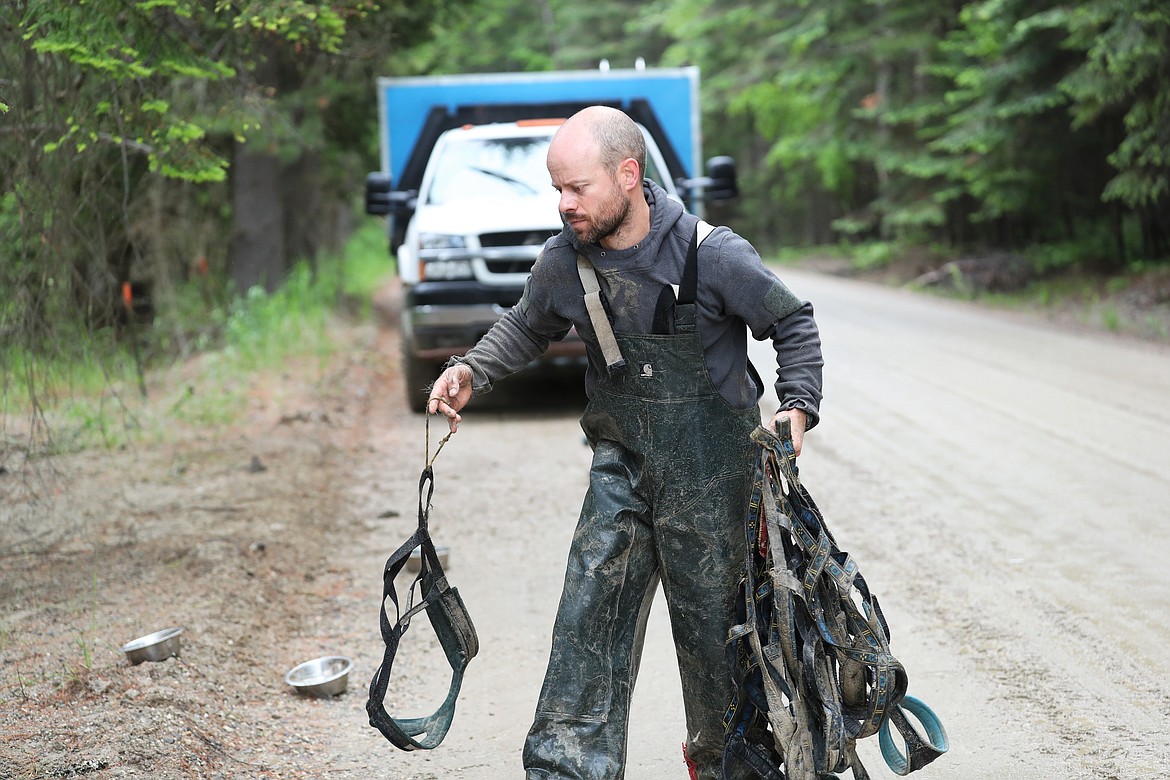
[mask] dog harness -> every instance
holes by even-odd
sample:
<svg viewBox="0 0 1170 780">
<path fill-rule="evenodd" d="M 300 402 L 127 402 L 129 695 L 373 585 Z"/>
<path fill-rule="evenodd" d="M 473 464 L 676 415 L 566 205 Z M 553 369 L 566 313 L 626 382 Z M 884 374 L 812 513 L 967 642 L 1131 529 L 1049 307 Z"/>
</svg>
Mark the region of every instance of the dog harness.
<svg viewBox="0 0 1170 780">
<path fill-rule="evenodd" d="M 419 488 L 418 529 L 387 560 L 383 573 L 383 596 L 380 611 L 380 628 L 385 647 L 383 660 L 371 681 L 366 708 L 371 726 L 376 728 L 393 744 L 402 750 L 433 749 L 443 741 L 453 721 L 456 702 L 467 663 L 478 653 L 479 641 L 469 614 L 457 590 L 449 584 L 428 529 L 428 522 L 434 488 L 433 458 L 430 458 L 420 477 Z M 424 610 L 453 672 L 446 698 L 434 713 L 426 717 L 394 718 L 386 711 L 384 702 L 395 656 L 412 619 Z M 409 587 L 407 603 L 401 606 L 394 581 L 415 549 L 420 549 L 420 571 Z M 385 605 L 388 598 L 393 605 L 396 615 L 392 624 Z M 449 437 L 439 444 L 435 457 Z"/>
<path fill-rule="evenodd" d="M 764 780 L 812 780 L 851 767 L 856 780 L 870 778 L 855 752 L 856 740 L 878 734 L 883 757 L 894 772 L 902 776 L 923 767 L 949 749 L 945 732 L 936 715 L 919 700 L 906 695 L 907 672 L 889 651 L 889 629 L 875 595 L 871 593 L 853 557 L 838 548 L 818 508 L 799 480 L 789 420 L 782 419 L 779 437 L 761 426 L 751 435 L 758 448 L 752 496 L 747 515 L 747 561 L 739 602 L 739 623 L 729 631 L 728 654 L 740 688 L 726 718 L 725 777 L 736 776 L 737 767 L 748 766 Z M 906 755 L 900 752 L 889 730 L 891 721 L 906 744 Z M 919 721 L 925 736 L 910 724 L 907 713 Z"/>
</svg>

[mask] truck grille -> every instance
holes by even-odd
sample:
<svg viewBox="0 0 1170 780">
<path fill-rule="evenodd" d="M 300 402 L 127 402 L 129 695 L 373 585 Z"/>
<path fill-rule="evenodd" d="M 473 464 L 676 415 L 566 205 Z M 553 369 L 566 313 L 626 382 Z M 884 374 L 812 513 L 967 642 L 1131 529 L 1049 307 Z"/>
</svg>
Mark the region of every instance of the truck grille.
<svg viewBox="0 0 1170 780">
<path fill-rule="evenodd" d="M 490 273 L 499 274 L 530 273 L 534 263 L 534 259 L 490 259 L 485 261 L 486 266 Z"/>
<path fill-rule="evenodd" d="M 538 250 L 554 232 L 547 230 L 528 230 L 526 231 L 512 231 L 480 234 L 479 238 L 488 272 L 492 274 L 530 274 Z"/>
<path fill-rule="evenodd" d="M 489 248 L 516 246 L 542 246 L 548 238 L 555 234 L 550 231 L 541 231 L 517 231 L 481 234 L 480 243 L 482 247 Z"/>
</svg>

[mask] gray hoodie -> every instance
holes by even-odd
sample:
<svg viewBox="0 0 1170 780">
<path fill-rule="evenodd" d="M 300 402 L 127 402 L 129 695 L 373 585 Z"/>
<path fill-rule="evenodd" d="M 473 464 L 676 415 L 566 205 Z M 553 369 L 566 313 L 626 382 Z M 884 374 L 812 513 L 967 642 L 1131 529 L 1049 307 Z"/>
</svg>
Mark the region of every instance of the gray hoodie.
<svg viewBox="0 0 1170 780">
<path fill-rule="evenodd" d="M 650 333 L 657 301 L 664 285 L 679 285 L 697 219 L 648 179 L 643 186 L 651 213 L 651 230 L 642 242 L 625 250 L 606 250 L 596 244 L 582 244 L 570 228 L 549 239 L 531 273 L 521 300 L 463 357 L 452 359 L 470 366 L 474 374 L 473 387 L 477 394 L 490 390 L 492 383 L 524 367 L 575 327 L 587 347 L 586 393 L 590 395 L 607 368 L 584 303 L 582 286 L 575 263 L 578 251 L 593 263 L 617 333 Z M 696 320 L 711 380 L 724 399 L 738 410 L 755 405 L 761 393 L 747 371 L 746 332 L 758 340 L 771 339 L 777 355 L 776 389 L 781 409 L 797 407 L 807 411 L 810 428 L 818 419 L 823 363 L 818 332 L 811 304 L 799 300 L 763 263 L 751 244 L 725 227 L 717 228 L 699 248 Z"/>
</svg>

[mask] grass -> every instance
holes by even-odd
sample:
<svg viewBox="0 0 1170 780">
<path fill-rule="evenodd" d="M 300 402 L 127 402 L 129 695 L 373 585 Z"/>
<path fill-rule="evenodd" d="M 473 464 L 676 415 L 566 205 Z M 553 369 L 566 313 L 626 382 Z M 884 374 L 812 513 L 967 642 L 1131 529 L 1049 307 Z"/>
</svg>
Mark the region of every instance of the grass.
<svg viewBox="0 0 1170 780">
<path fill-rule="evenodd" d="M 90 618 L 88 627 L 89 631 L 88 635 L 74 628 L 74 641 L 82 656 L 81 665 L 81 671 L 75 672 L 75 676 L 79 679 L 85 674 L 92 672 L 97 641 L 96 637 L 97 627 L 96 606 L 98 586 L 96 568 L 93 574 L 93 582 L 92 599 L 89 605 Z"/>
<path fill-rule="evenodd" d="M 222 305 L 210 304 L 200 289 L 193 287 L 174 290 L 174 305 L 161 313 L 153 326 L 128 335 L 108 329 L 54 334 L 51 349 L 32 352 L 11 344 L 0 348 L 0 442 L 23 441 L 22 449 L 44 454 L 100 447 L 119 448 L 143 437 L 165 437 L 173 425 L 218 426 L 233 423 L 245 407 L 250 382 L 261 372 L 277 370 L 289 360 L 310 359 L 324 364 L 336 351 L 330 324 L 340 315 L 369 318 L 372 295 L 393 270 L 380 220 L 364 221 L 340 252 L 295 265 L 279 289 L 271 294 L 258 287 Z M 135 352 L 149 363 L 141 382 Z"/>
<path fill-rule="evenodd" d="M 978 293 L 974 299 L 985 305 L 1006 309 L 1034 312 L 1054 321 L 1061 321 L 1092 329 L 1155 341 L 1170 340 L 1170 302 L 1163 293 L 1157 293 L 1157 275 L 1169 273 L 1158 269 L 1152 270 L 1139 267 L 1107 277 L 1097 274 L 1080 272 L 1074 268 L 1062 270 L 1032 281 L 1017 290 Z"/>
<path fill-rule="evenodd" d="M 804 247 L 783 247 L 763 258 L 768 265 L 788 265 L 804 261 L 811 257 L 823 258 L 837 260 L 848 260 L 850 255 L 846 248 L 835 244 Z"/>
</svg>

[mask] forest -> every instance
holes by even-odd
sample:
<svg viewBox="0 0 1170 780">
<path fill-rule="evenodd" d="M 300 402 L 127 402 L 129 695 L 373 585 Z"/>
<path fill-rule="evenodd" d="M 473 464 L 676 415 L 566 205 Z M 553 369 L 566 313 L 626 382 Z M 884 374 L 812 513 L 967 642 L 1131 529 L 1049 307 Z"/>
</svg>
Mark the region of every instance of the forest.
<svg viewBox="0 0 1170 780">
<path fill-rule="evenodd" d="M 1170 263 L 1170 6 L 1162 0 L 617 0 L 236 0 L 4 0 L 0 31 L 0 346 L 6 385 L 37 386 L 38 360 L 114 340 L 127 321 L 142 320 L 152 359 L 172 359 L 213 346 L 233 301 L 277 289 L 300 267 L 312 284 L 318 258 L 343 244 L 359 222 L 363 178 L 378 165 L 374 81 L 379 76 L 597 68 L 603 59 L 614 67 L 695 65 L 701 68 L 704 154 L 731 154 L 739 163 L 741 196 L 716 216 L 752 240 L 765 256 L 782 250 L 829 246 L 882 259 L 923 248 L 942 257 L 1011 252 L 1038 269 L 1078 266 L 1109 273 Z"/>
</svg>

